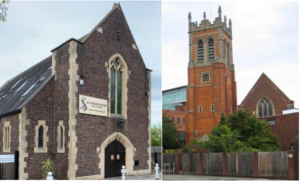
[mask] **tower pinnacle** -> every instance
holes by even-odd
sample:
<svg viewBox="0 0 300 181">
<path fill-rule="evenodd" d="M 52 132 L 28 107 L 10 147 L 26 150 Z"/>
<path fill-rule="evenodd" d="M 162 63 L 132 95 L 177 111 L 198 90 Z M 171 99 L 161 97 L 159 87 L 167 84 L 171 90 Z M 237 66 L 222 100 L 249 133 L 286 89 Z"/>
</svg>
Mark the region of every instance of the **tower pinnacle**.
<svg viewBox="0 0 300 181">
<path fill-rule="evenodd" d="M 221 7 L 220 5 L 218 10 L 219 18 L 221 18 L 221 14 L 222 12 Z"/>
<path fill-rule="evenodd" d="M 203 17 L 204 21 L 206 18 L 206 13 L 204 12 Z"/>
<path fill-rule="evenodd" d="M 224 19 L 225 24 L 227 24 L 227 19 L 225 14 Z"/>
<path fill-rule="evenodd" d="M 231 19 L 229 19 L 229 26 L 231 29 L 232 24 Z"/>
<path fill-rule="evenodd" d="M 190 22 L 191 20 L 191 13 L 189 11 L 188 18 Z"/>
</svg>

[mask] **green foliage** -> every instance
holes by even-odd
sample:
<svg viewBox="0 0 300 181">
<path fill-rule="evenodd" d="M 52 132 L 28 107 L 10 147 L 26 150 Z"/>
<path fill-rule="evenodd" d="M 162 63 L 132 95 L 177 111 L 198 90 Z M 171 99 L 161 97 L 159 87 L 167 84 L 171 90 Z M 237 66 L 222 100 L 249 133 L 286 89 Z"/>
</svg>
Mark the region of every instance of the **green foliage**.
<svg viewBox="0 0 300 181">
<path fill-rule="evenodd" d="M 256 116 L 241 110 L 239 110 L 233 114 L 229 115 L 227 121 L 228 127 L 238 132 L 240 136 L 238 140 L 242 142 L 243 142 L 244 146 L 255 150 L 264 151 L 274 151 L 279 148 L 278 136 L 275 135 L 271 133 L 270 129 L 271 129 L 269 125 L 264 121 L 257 119 Z"/>
<path fill-rule="evenodd" d="M 151 132 L 151 144 L 152 148 L 154 146 L 161 146 L 161 142 L 162 130 L 160 125 L 154 125 L 153 127 L 152 125 Z"/>
<path fill-rule="evenodd" d="M 219 123 L 221 125 L 226 125 L 226 121 L 224 113 L 222 111 L 221 115 L 221 119 Z"/>
<path fill-rule="evenodd" d="M 198 145 L 199 141 L 197 139 L 193 138 L 190 140 L 190 145 Z"/>
<path fill-rule="evenodd" d="M 264 121 L 258 119 L 253 115 L 244 111 L 240 110 L 233 114 L 229 115 L 227 121 L 225 121 L 225 117 L 222 113 L 220 124 L 212 129 L 209 136 L 209 140 L 204 142 L 196 140 L 197 144 L 200 148 L 212 148 L 207 152 L 241 152 L 264 151 L 274 151 L 278 150 L 279 146 L 278 137 L 270 132 L 270 128 L 268 124 Z"/>
<path fill-rule="evenodd" d="M 166 151 L 162 154 L 175 154 L 175 151 L 173 150 L 164 150 Z"/>
<path fill-rule="evenodd" d="M 178 124 L 173 122 L 170 117 L 171 116 L 166 116 L 167 113 L 163 113 L 163 124 L 162 122 L 163 130 L 163 147 L 166 149 L 175 149 L 180 148 L 181 144 L 178 140 L 178 135 L 176 131 L 177 129 L 181 127 L 182 126 Z"/>
<path fill-rule="evenodd" d="M 154 163 L 153 159 L 151 159 L 151 169 L 153 170 L 155 167 L 155 161 Z"/>
<path fill-rule="evenodd" d="M 48 172 L 52 172 L 52 176 L 54 177 L 54 165 L 52 161 L 48 158 L 47 159 L 47 160 L 42 162 L 42 175 L 43 179 L 46 179 L 47 177 Z"/>
<path fill-rule="evenodd" d="M 1 21 L 5 22 L 6 20 L 7 12 L 8 8 L 6 6 L 9 2 L 9 0 L 2 0 L 0 3 L 0 21 Z"/>
</svg>

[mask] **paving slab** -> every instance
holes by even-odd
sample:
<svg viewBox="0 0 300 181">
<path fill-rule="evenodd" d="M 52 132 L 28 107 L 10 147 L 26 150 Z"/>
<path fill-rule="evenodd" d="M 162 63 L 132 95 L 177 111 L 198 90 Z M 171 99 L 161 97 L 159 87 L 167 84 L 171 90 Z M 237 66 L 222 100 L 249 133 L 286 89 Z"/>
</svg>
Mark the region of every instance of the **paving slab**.
<svg viewBox="0 0 300 181">
<path fill-rule="evenodd" d="M 155 175 L 141 175 L 137 176 L 126 176 L 126 180 L 156 180 L 155 177 Z M 103 180 L 122 180 L 122 178 L 120 175 L 119 177 L 114 177 L 106 178 Z M 161 180 L 160 178 L 159 180 Z"/>
<path fill-rule="evenodd" d="M 262 178 L 244 177 L 234 177 L 220 176 L 216 176 L 198 175 L 189 175 L 171 174 L 163 174 L 163 180 L 271 180 L 266 178 Z"/>
</svg>

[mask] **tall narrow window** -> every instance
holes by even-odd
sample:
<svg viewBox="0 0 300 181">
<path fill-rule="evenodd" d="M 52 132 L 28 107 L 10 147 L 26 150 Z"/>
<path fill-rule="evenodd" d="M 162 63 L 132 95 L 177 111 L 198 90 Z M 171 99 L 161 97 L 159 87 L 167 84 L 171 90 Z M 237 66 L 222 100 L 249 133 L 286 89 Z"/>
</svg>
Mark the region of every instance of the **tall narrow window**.
<svg viewBox="0 0 300 181">
<path fill-rule="evenodd" d="M 204 45 L 201 39 L 198 43 L 198 62 L 203 62 L 204 60 Z"/>
<path fill-rule="evenodd" d="M 6 135 L 7 133 L 6 140 L 6 148 L 9 148 L 9 136 L 10 134 L 9 133 L 10 131 L 8 126 L 7 128 Z"/>
<path fill-rule="evenodd" d="M 227 63 L 229 67 L 230 65 L 230 55 L 229 51 L 230 53 L 229 49 L 229 45 L 228 42 L 226 47 L 227 51 Z"/>
<path fill-rule="evenodd" d="M 7 148 L 7 128 L 5 126 L 4 131 L 4 148 Z"/>
<path fill-rule="evenodd" d="M 272 116 L 273 114 L 273 107 L 271 103 L 267 98 L 263 98 L 259 103 L 258 107 L 259 117 L 263 117 Z"/>
<path fill-rule="evenodd" d="M 61 127 L 60 131 L 61 133 L 61 137 L 60 140 L 61 138 L 61 143 L 60 147 L 63 148 L 63 127 L 61 125 L 60 129 Z"/>
<path fill-rule="evenodd" d="M 117 41 L 121 40 L 120 39 L 119 30 L 117 33 Z"/>
<path fill-rule="evenodd" d="M 222 57 L 225 58 L 225 40 L 223 40 L 222 43 Z"/>
<path fill-rule="evenodd" d="M 209 61 L 214 61 L 214 42 L 212 38 L 210 38 L 208 42 L 209 50 Z"/>
<path fill-rule="evenodd" d="M 38 147 L 41 148 L 43 147 L 43 126 L 40 126 L 38 132 Z"/>
<path fill-rule="evenodd" d="M 117 59 L 116 59 L 112 62 L 111 71 L 111 93 L 111 113 L 116 114 L 122 114 L 122 77 L 121 64 L 119 60 Z"/>
</svg>

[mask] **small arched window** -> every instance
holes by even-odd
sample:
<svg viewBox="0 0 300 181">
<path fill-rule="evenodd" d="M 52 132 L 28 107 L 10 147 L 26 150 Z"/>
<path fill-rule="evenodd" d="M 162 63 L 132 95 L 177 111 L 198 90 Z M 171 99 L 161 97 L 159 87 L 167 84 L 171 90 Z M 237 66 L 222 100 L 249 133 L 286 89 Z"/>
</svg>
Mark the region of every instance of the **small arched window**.
<svg viewBox="0 0 300 181">
<path fill-rule="evenodd" d="M 41 148 L 43 147 L 43 126 L 40 126 L 38 132 L 38 147 Z"/>
<path fill-rule="evenodd" d="M 214 42 L 212 38 L 210 38 L 208 42 L 209 52 L 209 61 L 214 61 Z"/>
<path fill-rule="evenodd" d="M 63 148 L 63 127 L 61 125 L 60 129 L 61 128 L 60 130 L 61 134 L 60 132 L 61 139 L 60 137 L 61 142 L 60 147 Z"/>
<path fill-rule="evenodd" d="M 265 117 L 272 116 L 273 114 L 273 107 L 271 103 L 267 98 L 263 98 L 259 103 L 258 108 L 259 115 L 257 116 L 261 117 Z"/>
<path fill-rule="evenodd" d="M 198 45 L 198 62 L 203 62 L 204 60 L 204 45 L 202 40 L 199 40 Z"/>
<path fill-rule="evenodd" d="M 118 58 L 112 61 L 111 72 L 111 94 L 111 106 L 110 104 L 111 109 L 111 113 L 116 114 L 122 114 L 122 74 L 121 65 L 122 65 L 119 59 Z"/>
</svg>

